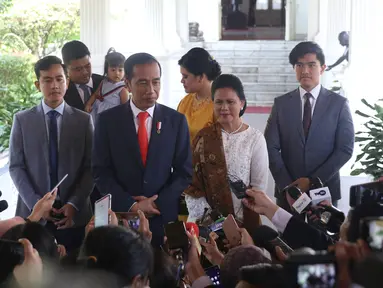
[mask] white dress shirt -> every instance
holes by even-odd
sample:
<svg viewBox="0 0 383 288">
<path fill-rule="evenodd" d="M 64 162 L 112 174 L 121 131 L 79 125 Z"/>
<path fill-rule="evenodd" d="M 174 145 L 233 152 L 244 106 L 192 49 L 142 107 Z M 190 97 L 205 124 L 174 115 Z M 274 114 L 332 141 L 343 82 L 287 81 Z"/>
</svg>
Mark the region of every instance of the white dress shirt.
<svg viewBox="0 0 383 288">
<path fill-rule="evenodd" d="M 44 113 L 48 139 L 49 139 L 49 118 L 48 113 L 52 110 L 54 110 L 59 113 L 59 114 L 56 119 L 57 119 L 57 126 L 58 137 L 57 142 L 58 140 L 58 146 L 60 146 L 60 138 L 62 122 L 63 115 L 64 111 L 65 101 L 62 102 L 59 106 L 54 109 L 53 109 L 46 104 L 43 99 L 42 104 L 42 106 Z"/>
<path fill-rule="evenodd" d="M 84 102 L 84 91 L 80 88 L 80 84 L 75 84 L 81 99 L 82 99 L 83 104 Z M 93 87 L 93 81 L 91 76 L 90 79 L 88 83 L 84 85 L 86 85 L 88 88 L 90 97 L 92 95 L 92 91 L 91 90 Z"/>
<path fill-rule="evenodd" d="M 292 216 L 292 214 L 291 214 L 282 208 L 279 207 L 272 218 L 271 221 L 276 228 L 277 228 L 278 232 L 283 233 L 284 233 L 285 229 L 286 229 L 287 225 L 290 220 Z"/>
<path fill-rule="evenodd" d="M 136 132 L 138 133 L 139 122 L 138 115 L 141 112 L 147 112 L 149 113 L 149 117 L 146 120 L 145 124 L 147 132 L 148 138 L 148 143 L 150 142 L 150 138 L 152 127 L 153 117 L 154 113 L 155 105 L 149 108 L 145 111 L 141 110 L 134 104 L 132 100 L 131 99 L 130 104 L 133 114 L 133 119 L 135 124 Z"/>
<path fill-rule="evenodd" d="M 321 84 L 318 84 L 318 85 L 311 90 L 312 91 L 308 91 L 304 90 L 301 86 L 299 86 L 299 90 L 302 106 L 301 104 L 302 110 L 302 121 L 303 119 L 304 109 L 305 99 L 304 95 L 307 93 L 309 93 L 313 96 L 309 98 L 311 99 L 310 100 L 312 111 L 312 116 L 314 112 L 315 105 L 319 96 L 321 88 Z"/>
</svg>

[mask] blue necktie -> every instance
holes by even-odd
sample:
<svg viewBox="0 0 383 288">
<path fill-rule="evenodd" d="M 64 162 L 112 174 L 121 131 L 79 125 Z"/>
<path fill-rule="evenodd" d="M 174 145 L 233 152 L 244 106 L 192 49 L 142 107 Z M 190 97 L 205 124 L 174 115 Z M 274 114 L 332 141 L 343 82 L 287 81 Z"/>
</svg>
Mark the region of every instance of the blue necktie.
<svg viewBox="0 0 383 288">
<path fill-rule="evenodd" d="M 79 86 L 82 90 L 84 93 L 84 104 L 89 100 L 90 96 L 90 94 L 88 86 L 85 84 L 80 84 Z"/>
<path fill-rule="evenodd" d="M 54 187 L 58 182 L 58 131 L 57 118 L 59 115 L 58 111 L 52 110 L 48 112 L 49 120 L 49 157 L 50 179 L 50 184 L 52 190 Z"/>
</svg>

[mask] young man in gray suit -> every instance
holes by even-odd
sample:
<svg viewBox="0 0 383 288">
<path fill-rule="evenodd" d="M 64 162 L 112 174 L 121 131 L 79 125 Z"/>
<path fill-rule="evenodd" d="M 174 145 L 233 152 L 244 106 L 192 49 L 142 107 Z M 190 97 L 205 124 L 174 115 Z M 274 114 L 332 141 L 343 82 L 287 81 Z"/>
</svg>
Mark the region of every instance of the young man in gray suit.
<svg viewBox="0 0 383 288">
<path fill-rule="evenodd" d="M 290 210 L 282 191 L 287 186 L 293 183 L 304 191 L 309 191 L 310 177 L 319 177 L 325 185 L 329 187 L 334 206 L 341 197 L 339 169 L 352 157 L 354 142 L 354 127 L 347 99 L 322 87 L 320 83 L 320 78 L 326 68 L 324 55 L 320 46 L 313 42 L 301 42 L 290 53 L 289 60 L 295 71 L 300 85 L 298 89 L 276 98 L 266 127 L 265 134 L 268 148 L 270 169 L 276 184 L 275 196 L 277 200 L 277 204 L 285 209 Z"/>
<path fill-rule="evenodd" d="M 55 204 L 52 211 L 56 217 L 49 213 L 44 216 L 46 228 L 52 232 L 59 244 L 63 244 L 70 251 L 80 246 L 84 236 L 84 227 L 91 218 L 92 212 L 89 197 L 93 184 L 90 167 L 93 132 L 93 125 L 90 115 L 67 105 L 63 99 L 67 88 L 65 68 L 60 59 L 54 56 L 48 56 L 39 60 L 35 65 L 35 72 L 38 80 L 34 83 L 38 90 L 42 92 L 44 98 L 40 104 L 30 109 L 15 114 L 10 140 L 10 164 L 9 169 L 11 177 L 19 193 L 16 216 L 28 217 L 37 201 L 49 191 L 68 173 L 67 178 L 59 187 Z"/>
</svg>

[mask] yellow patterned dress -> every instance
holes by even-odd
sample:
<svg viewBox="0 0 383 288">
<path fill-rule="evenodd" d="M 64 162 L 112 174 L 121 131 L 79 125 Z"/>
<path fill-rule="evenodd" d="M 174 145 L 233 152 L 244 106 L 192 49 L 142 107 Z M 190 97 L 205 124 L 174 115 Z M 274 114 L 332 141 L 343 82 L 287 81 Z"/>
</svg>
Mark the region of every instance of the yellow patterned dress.
<svg viewBox="0 0 383 288">
<path fill-rule="evenodd" d="M 177 109 L 180 113 L 184 114 L 187 120 L 190 134 L 190 140 L 193 144 L 193 140 L 199 131 L 205 127 L 211 125 L 214 121 L 213 102 L 210 98 L 202 100 L 197 100 L 195 93 L 190 93 L 183 98 L 179 104 Z"/>
</svg>

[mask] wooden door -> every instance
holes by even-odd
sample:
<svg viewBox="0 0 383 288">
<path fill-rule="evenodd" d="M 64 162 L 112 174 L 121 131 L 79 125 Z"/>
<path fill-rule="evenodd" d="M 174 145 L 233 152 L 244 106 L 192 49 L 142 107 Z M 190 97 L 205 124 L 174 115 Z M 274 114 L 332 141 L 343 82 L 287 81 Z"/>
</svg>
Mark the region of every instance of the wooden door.
<svg viewBox="0 0 383 288">
<path fill-rule="evenodd" d="M 285 27 L 285 0 L 256 0 L 254 5 L 255 13 L 255 25 L 258 27 L 266 26 L 271 27 Z"/>
</svg>

